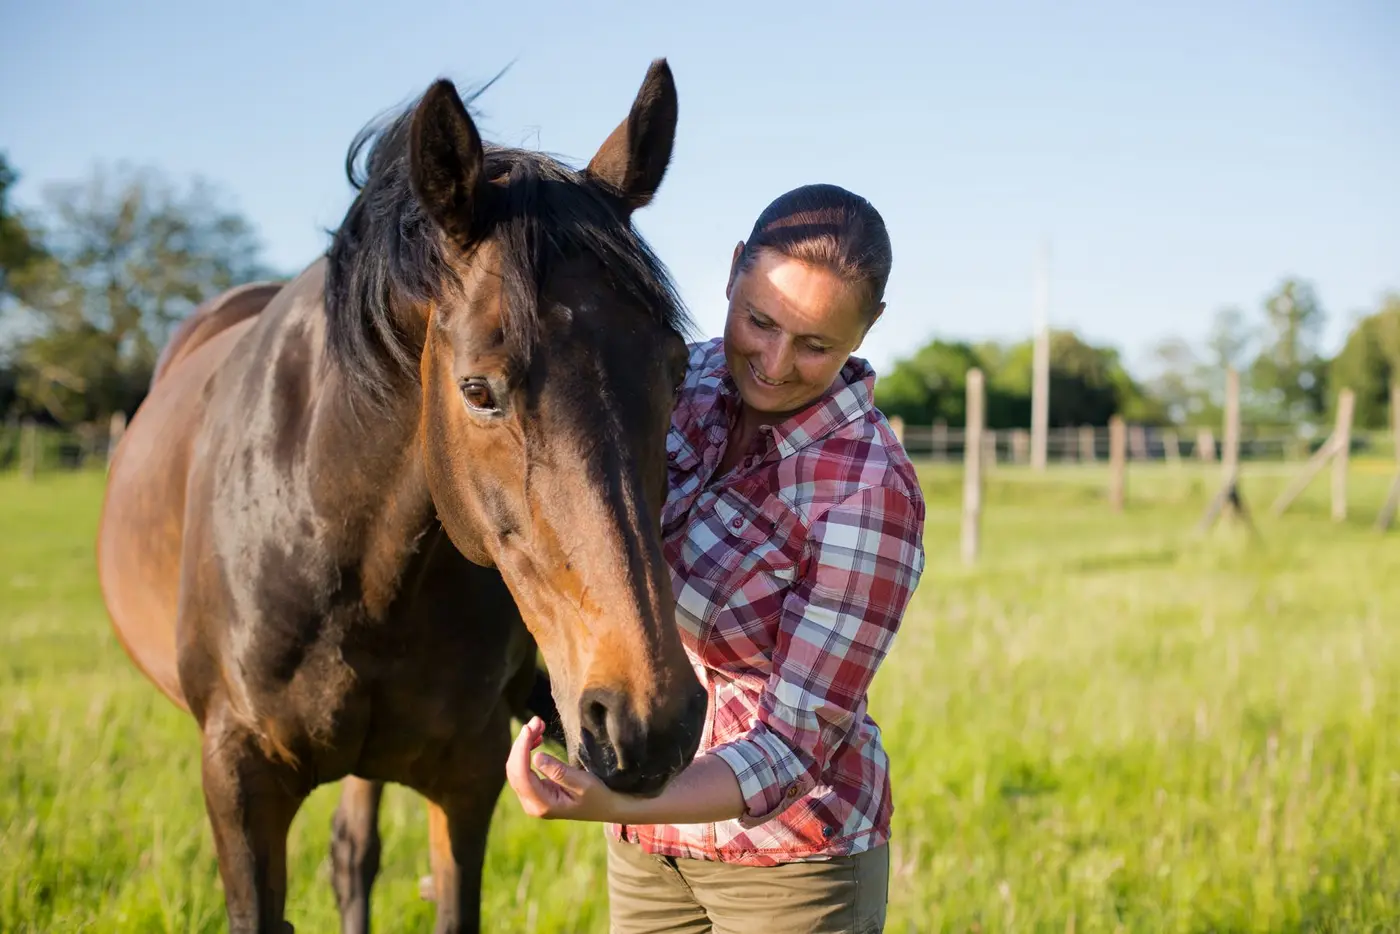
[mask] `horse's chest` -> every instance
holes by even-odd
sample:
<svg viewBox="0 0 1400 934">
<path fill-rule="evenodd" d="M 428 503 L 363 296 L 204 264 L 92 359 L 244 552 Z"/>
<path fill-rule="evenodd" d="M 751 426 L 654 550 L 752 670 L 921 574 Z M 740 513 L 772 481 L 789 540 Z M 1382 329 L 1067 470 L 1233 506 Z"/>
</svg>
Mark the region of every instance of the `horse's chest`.
<svg viewBox="0 0 1400 934">
<path fill-rule="evenodd" d="M 343 736 L 337 745 L 358 747 L 358 756 L 352 770 L 358 775 L 409 782 L 424 763 L 454 759 L 462 747 L 473 743 L 482 730 L 508 717 L 505 694 L 508 681 L 523 665 L 533 665 L 533 643 L 519 621 L 508 618 L 458 620 L 456 630 L 437 625 L 402 644 L 398 652 L 346 651 L 359 689 L 346 706 L 356 712 L 354 735 Z"/>
<path fill-rule="evenodd" d="M 445 758 L 502 717 L 505 685 L 522 665 L 533 664 L 533 644 L 498 576 L 460 561 L 449 568 L 434 568 L 382 618 L 368 619 L 361 608 L 346 607 L 315 619 L 293 613 L 296 601 L 284 600 L 280 618 L 265 614 L 254 638 L 241 653 L 243 671 L 256 674 L 248 681 L 252 704 L 274 749 L 286 748 L 298 762 L 310 762 L 323 781 L 350 773 L 405 782 L 422 762 Z"/>
<path fill-rule="evenodd" d="M 407 506 L 370 528 L 347 533 L 311 506 L 316 497 L 297 493 L 300 475 L 250 469 L 222 477 L 228 499 L 210 529 L 213 550 L 221 556 L 221 598 L 197 611 L 227 679 L 237 713 L 255 721 L 273 750 L 310 765 L 324 781 L 349 773 L 364 775 L 367 760 L 388 778 L 405 763 L 451 750 L 498 716 L 505 684 L 534 649 L 499 573 L 469 564 L 437 528 L 420 534 L 422 509 Z"/>
</svg>

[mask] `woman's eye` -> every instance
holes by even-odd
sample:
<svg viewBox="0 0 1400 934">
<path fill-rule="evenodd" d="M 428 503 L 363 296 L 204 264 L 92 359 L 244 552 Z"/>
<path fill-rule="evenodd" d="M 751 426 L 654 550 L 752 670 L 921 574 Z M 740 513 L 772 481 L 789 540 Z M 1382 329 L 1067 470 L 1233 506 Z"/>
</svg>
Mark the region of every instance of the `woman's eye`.
<svg viewBox="0 0 1400 934">
<path fill-rule="evenodd" d="M 497 407 L 493 394 L 485 381 L 478 379 L 470 379 L 463 382 L 461 389 L 465 401 L 471 408 L 488 412 L 495 411 Z"/>
</svg>

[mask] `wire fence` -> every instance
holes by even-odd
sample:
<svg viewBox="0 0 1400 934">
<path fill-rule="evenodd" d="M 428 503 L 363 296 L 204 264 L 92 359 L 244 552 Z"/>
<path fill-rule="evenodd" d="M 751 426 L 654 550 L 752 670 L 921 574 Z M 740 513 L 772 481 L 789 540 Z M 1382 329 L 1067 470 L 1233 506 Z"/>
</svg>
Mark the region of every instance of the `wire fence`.
<svg viewBox="0 0 1400 934">
<path fill-rule="evenodd" d="M 1127 425 L 1127 460 L 1143 462 L 1196 461 L 1206 463 L 1216 462 L 1220 457 L 1221 440 L 1212 428 L 1170 427 Z M 1325 433 L 1309 438 L 1284 429 L 1241 426 L 1240 453 L 1241 461 L 1283 463 L 1305 461 L 1328 441 Z M 1110 449 L 1110 430 L 1106 426 L 1052 427 L 1046 434 L 1046 458 L 1048 463 L 1067 464 L 1108 461 Z M 967 432 L 961 426 L 904 424 L 900 430 L 905 449 L 912 458 L 940 461 L 963 461 Z M 1028 464 L 1032 453 L 1029 429 L 982 430 L 983 459 L 992 464 Z M 1394 446 L 1390 432 L 1354 430 L 1351 434 L 1351 452 L 1357 455 L 1392 456 Z"/>
<path fill-rule="evenodd" d="M 17 471 L 29 477 L 41 473 L 105 468 L 110 451 L 119 439 L 125 423 L 119 418 L 109 425 L 87 424 L 66 428 L 10 420 L 0 425 L 0 472 Z"/>
<path fill-rule="evenodd" d="M 88 424 L 66 429 L 11 420 L 0 425 L 0 471 L 17 471 L 31 476 L 38 473 L 103 468 L 125 425 L 120 418 L 113 424 Z M 1212 429 L 1128 425 L 1127 460 L 1141 462 L 1218 461 L 1221 442 Z M 1241 461 L 1289 463 L 1308 460 L 1327 440 L 1325 435 L 1308 438 L 1282 429 L 1252 429 L 1241 426 L 1240 453 Z M 1051 428 L 1047 434 L 1047 462 L 1061 465 L 1105 462 L 1109 459 L 1110 435 L 1108 427 Z M 935 425 L 902 425 L 901 432 L 906 451 L 915 459 L 960 462 L 964 459 L 966 432 L 961 426 Z M 1030 433 L 1028 429 L 983 430 L 983 457 L 989 466 L 1028 464 L 1030 460 Z M 1393 435 L 1380 431 L 1352 431 L 1350 452 L 1357 456 L 1393 457 Z"/>
</svg>

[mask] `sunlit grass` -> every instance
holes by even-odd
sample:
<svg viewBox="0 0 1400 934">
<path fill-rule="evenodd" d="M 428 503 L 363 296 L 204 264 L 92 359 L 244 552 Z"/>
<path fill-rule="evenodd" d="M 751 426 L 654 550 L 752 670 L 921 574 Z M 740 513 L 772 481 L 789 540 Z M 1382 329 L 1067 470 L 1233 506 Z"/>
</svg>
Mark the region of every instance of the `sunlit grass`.
<svg viewBox="0 0 1400 934">
<path fill-rule="evenodd" d="M 871 701 L 895 764 L 895 870 L 889 930 L 1185 931 L 1380 930 L 1400 925 L 1400 531 L 1383 538 L 1370 529 L 1393 465 L 1361 461 L 1351 469 L 1351 517 L 1342 525 L 1329 521 L 1325 475 L 1281 521 L 1257 516 L 1259 538 L 1227 523 L 1199 538 L 1192 531 L 1218 476 L 1202 467 L 1134 469 L 1124 514 L 1107 510 L 1102 469 L 1058 469 L 1044 479 L 1004 467 L 989 479 L 982 563 L 969 572 L 958 561 L 959 474 L 952 468 L 926 468 L 928 570 Z M 12 474 L 0 481 L 0 931 L 223 931 L 223 901 L 202 804 L 194 726 L 137 674 L 109 632 L 95 580 L 92 551 L 102 476 L 45 474 L 29 485 Z M 490 931 L 605 931 L 607 909 L 602 837 L 597 827 L 527 821 L 508 795 L 500 802 L 490 844 L 484 908 Z M 429 930 L 433 912 L 416 891 L 428 868 L 425 810 L 416 795 L 391 788 L 382 819 L 384 854 L 373 911 L 380 930 Z M 302 932 L 336 929 L 327 853 L 335 786 L 313 795 L 292 829 L 289 917 Z M 1288 475 L 1278 468 L 1246 469 L 1245 499 L 1261 515 Z"/>
</svg>

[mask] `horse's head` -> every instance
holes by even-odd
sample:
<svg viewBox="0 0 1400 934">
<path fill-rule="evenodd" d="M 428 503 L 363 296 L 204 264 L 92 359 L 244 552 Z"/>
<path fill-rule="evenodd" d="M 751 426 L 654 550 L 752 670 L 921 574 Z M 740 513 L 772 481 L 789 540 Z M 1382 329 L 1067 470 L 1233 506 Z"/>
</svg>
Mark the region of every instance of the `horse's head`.
<svg viewBox="0 0 1400 934">
<path fill-rule="evenodd" d="M 572 756 L 617 790 L 653 793 L 693 758 L 703 722 L 705 696 L 678 639 L 670 577 L 660 549 L 660 515 L 667 489 L 665 438 L 677 384 L 686 364 L 682 312 L 665 271 L 631 227 L 630 213 L 650 201 L 668 167 L 677 117 L 677 99 L 669 67 L 654 62 L 629 114 L 581 172 L 536 153 L 484 146 L 468 111 L 450 83 L 436 82 L 400 122 L 401 151 L 370 154 L 370 175 L 397 160 L 417 209 L 399 219 L 402 253 L 424 249 L 424 256 L 399 258 L 399 302 L 422 310 L 411 321 L 400 315 L 394 327 L 418 333 L 421 439 L 428 482 L 444 529 L 469 560 L 499 569 L 545 657 Z M 360 198 L 374 198 L 372 178 Z"/>
</svg>

